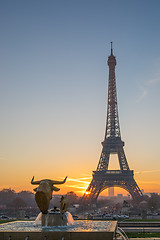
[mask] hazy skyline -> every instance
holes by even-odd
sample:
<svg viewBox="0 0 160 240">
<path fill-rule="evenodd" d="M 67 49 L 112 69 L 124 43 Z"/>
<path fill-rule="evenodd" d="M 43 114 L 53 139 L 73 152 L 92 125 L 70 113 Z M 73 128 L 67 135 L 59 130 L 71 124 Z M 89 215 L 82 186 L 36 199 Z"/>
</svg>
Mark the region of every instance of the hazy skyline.
<svg viewBox="0 0 160 240">
<path fill-rule="evenodd" d="M 160 100 L 160 33 L 159 29 L 160 17 L 159 10 L 160 4 L 158 0 L 113 1 L 93 0 L 44 1 L 40 0 L 30 1 L 16 0 L 12 1 L 6 0 L 0 0 L 0 29 L 1 33 L 0 50 L 1 54 L 0 63 L 0 109 L 1 113 L 0 124 L 0 158 L 1 164 L 0 189 L 11 187 L 18 191 L 22 189 L 33 190 L 30 182 L 33 175 L 36 180 L 44 178 L 59 179 L 68 176 L 68 180 L 59 193 L 63 193 L 72 190 L 78 193 L 89 183 L 92 172 L 96 169 L 102 149 L 101 143 L 104 138 L 107 109 L 108 75 L 107 59 L 110 54 L 110 42 L 113 41 L 113 51 L 117 61 L 116 72 L 118 107 L 122 140 L 125 142 L 125 152 L 130 168 L 135 171 L 135 179 L 141 189 L 147 192 L 160 192 L 160 164 L 159 141 L 160 130 L 159 126 L 160 118 L 159 104 Z M 111 168 L 115 166 L 115 158 L 111 162 Z"/>
</svg>

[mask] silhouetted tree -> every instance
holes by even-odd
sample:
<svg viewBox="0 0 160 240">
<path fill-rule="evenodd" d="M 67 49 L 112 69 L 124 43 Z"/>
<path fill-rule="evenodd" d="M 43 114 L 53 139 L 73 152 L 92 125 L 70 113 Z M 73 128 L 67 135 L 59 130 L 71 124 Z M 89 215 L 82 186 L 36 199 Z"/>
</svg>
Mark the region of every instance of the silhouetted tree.
<svg viewBox="0 0 160 240">
<path fill-rule="evenodd" d="M 69 204 L 73 204 L 78 202 L 79 199 L 77 195 L 72 191 L 70 193 L 69 191 L 66 195 L 67 198 L 69 202 Z"/>
<path fill-rule="evenodd" d="M 150 209 L 152 212 L 158 209 L 158 208 L 160 204 L 160 196 L 156 193 L 151 193 L 151 197 L 149 198 L 148 199 L 148 205 Z"/>
<path fill-rule="evenodd" d="M 0 204 L 2 204 L 6 205 L 16 197 L 16 195 L 15 191 L 10 188 L 8 189 L 4 189 L 1 191 L 0 192 Z"/>
<path fill-rule="evenodd" d="M 21 198 L 25 201 L 28 206 L 33 207 L 31 206 L 36 206 L 35 200 L 35 196 L 34 193 L 33 193 L 29 191 L 22 191 L 18 193 L 17 192 L 17 196 Z"/>
<path fill-rule="evenodd" d="M 27 205 L 25 201 L 21 198 L 19 197 L 17 197 L 11 201 L 8 205 L 8 207 L 11 207 L 15 209 L 20 209 L 26 207 L 27 207 Z"/>
</svg>

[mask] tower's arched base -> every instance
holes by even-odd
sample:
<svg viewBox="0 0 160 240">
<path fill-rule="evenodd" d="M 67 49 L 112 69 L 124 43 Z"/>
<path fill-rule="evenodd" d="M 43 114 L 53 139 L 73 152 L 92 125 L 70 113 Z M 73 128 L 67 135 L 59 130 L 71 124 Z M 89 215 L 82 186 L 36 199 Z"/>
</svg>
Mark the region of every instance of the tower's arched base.
<svg viewBox="0 0 160 240">
<path fill-rule="evenodd" d="M 100 193 L 107 188 L 112 187 L 120 187 L 126 190 L 132 197 L 135 203 L 137 202 L 137 203 L 141 201 L 143 197 L 143 195 L 136 182 L 134 179 L 133 175 L 134 175 L 132 170 L 120 171 L 122 170 L 109 170 L 105 171 L 94 171 L 93 174 L 93 178 L 85 193 L 83 197 L 83 201 L 88 201 L 86 202 L 92 203 L 96 201 Z"/>
</svg>

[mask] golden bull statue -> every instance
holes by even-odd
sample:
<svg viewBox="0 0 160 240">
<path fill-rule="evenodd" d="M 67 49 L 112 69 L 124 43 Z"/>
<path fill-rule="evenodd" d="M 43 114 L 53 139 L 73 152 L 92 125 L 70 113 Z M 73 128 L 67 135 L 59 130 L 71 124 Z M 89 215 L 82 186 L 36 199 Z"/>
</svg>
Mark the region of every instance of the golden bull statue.
<svg viewBox="0 0 160 240">
<path fill-rule="evenodd" d="M 61 190 L 53 185 L 55 185 L 64 184 L 67 178 L 67 177 L 62 181 L 57 181 L 46 179 L 45 179 L 38 181 L 34 181 L 34 176 L 31 181 L 31 184 L 35 185 L 39 185 L 38 187 L 33 190 L 36 192 L 35 197 L 36 202 L 41 212 L 45 214 L 48 212 L 49 205 L 50 201 L 52 198 L 52 193 L 53 191 L 57 191 Z"/>
</svg>

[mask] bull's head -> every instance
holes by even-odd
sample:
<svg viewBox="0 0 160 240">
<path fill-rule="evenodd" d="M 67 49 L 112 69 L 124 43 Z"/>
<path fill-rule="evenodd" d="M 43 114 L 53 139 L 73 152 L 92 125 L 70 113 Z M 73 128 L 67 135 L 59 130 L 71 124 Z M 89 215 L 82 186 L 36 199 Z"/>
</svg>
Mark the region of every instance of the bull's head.
<svg viewBox="0 0 160 240">
<path fill-rule="evenodd" d="M 31 181 L 31 184 L 35 185 L 39 185 L 38 187 L 33 190 L 36 192 L 35 197 L 36 202 L 39 208 L 42 213 L 47 213 L 49 206 L 50 201 L 52 198 L 52 193 L 53 191 L 57 191 L 61 190 L 53 185 L 55 185 L 64 184 L 67 178 L 67 177 L 62 181 L 57 181 L 46 179 L 45 179 L 38 181 L 34 181 L 34 176 Z"/>
</svg>

